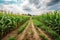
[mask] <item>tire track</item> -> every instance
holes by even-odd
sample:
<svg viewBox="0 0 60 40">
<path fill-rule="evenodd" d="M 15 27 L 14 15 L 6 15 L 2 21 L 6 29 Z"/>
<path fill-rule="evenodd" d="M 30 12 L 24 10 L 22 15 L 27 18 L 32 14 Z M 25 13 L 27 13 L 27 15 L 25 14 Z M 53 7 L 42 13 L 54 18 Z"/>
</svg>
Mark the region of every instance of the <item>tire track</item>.
<svg viewBox="0 0 60 40">
<path fill-rule="evenodd" d="M 34 33 L 34 36 L 32 36 L 36 39 L 33 40 L 41 40 L 36 30 L 36 29 L 33 24 L 32 19 L 31 21 L 32 29 Z"/>
<path fill-rule="evenodd" d="M 43 32 L 44 31 L 39 28 L 37 28 L 40 33 L 41 34 L 45 36 L 48 40 L 52 40 L 48 35 Z"/>
<path fill-rule="evenodd" d="M 27 31 L 24 39 L 22 40 L 34 40 L 33 35 L 33 31 L 30 29 L 32 29 L 31 24 L 30 22 L 30 25 Z"/>
<path fill-rule="evenodd" d="M 22 33 L 18 35 L 16 40 L 22 40 L 26 37 L 25 36 L 30 24 L 30 21 L 27 26 Z"/>
</svg>

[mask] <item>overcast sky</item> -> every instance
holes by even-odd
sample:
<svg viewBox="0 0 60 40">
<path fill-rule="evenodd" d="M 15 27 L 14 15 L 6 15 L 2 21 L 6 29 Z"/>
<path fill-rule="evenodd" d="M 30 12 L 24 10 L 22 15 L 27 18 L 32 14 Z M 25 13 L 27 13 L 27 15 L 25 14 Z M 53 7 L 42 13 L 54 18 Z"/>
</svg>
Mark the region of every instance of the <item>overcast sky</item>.
<svg viewBox="0 0 60 40">
<path fill-rule="evenodd" d="M 39 14 L 40 14 L 47 11 L 60 10 L 60 0 L 0 0 L 0 10 L 13 11 L 11 12 L 20 13 L 25 13 L 36 14 L 34 15 Z"/>
</svg>

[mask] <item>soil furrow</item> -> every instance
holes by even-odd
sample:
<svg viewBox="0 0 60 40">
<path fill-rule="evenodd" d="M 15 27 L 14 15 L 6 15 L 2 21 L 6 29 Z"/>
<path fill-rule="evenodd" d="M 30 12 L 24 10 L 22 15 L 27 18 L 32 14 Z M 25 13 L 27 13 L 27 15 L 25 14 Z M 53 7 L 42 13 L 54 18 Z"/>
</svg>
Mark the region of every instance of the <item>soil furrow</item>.
<svg viewBox="0 0 60 40">
<path fill-rule="evenodd" d="M 48 35 L 43 32 L 44 31 L 39 28 L 36 28 L 39 30 L 40 34 L 44 35 L 48 40 L 52 40 Z"/>
<path fill-rule="evenodd" d="M 30 23 L 30 21 L 27 26 L 22 33 L 18 35 L 16 40 L 23 40 L 29 27 Z"/>
<path fill-rule="evenodd" d="M 32 19 L 31 21 L 32 29 L 34 33 L 34 36 L 32 36 L 36 39 L 33 40 L 41 40 L 36 30 L 36 29 L 33 24 Z"/>
</svg>

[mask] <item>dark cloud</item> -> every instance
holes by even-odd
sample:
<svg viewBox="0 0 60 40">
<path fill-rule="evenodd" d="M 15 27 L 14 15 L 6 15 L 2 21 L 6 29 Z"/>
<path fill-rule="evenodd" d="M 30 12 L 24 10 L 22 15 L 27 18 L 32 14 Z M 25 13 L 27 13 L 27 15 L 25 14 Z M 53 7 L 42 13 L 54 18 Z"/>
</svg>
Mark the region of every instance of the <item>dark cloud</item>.
<svg viewBox="0 0 60 40">
<path fill-rule="evenodd" d="M 38 0 L 29 0 L 30 5 L 31 4 L 34 4 L 37 9 L 41 8 L 40 7 L 39 3 L 40 5 L 40 1 Z"/>
<path fill-rule="evenodd" d="M 52 1 L 46 4 L 49 6 L 51 6 L 59 2 L 60 2 L 60 0 L 50 0 Z"/>
<path fill-rule="evenodd" d="M 3 10 L 3 5 L 0 4 L 0 9 Z"/>
<path fill-rule="evenodd" d="M 42 6 L 40 4 L 39 6 L 40 2 L 43 2 L 40 0 L 29 0 L 29 3 L 34 4 L 37 9 L 38 9 Z M 50 2 L 46 3 L 47 6 L 51 6 L 59 2 L 60 2 L 60 0 L 51 0 Z M 43 6 L 44 4 L 45 3 L 42 4 Z"/>
<path fill-rule="evenodd" d="M 29 12 L 33 11 L 30 9 L 32 8 L 27 7 L 24 7 L 23 10 Z"/>
<path fill-rule="evenodd" d="M 38 0 L 29 0 L 30 3 L 36 5 L 37 5 L 41 2 Z"/>
<path fill-rule="evenodd" d="M 48 9 L 49 10 L 60 10 L 60 4 L 58 2 L 58 4 L 53 6 Z"/>
<path fill-rule="evenodd" d="M 38 9 L 42 6 L 39 5 L 35 7 L 37 8 Z"/>
</svg>

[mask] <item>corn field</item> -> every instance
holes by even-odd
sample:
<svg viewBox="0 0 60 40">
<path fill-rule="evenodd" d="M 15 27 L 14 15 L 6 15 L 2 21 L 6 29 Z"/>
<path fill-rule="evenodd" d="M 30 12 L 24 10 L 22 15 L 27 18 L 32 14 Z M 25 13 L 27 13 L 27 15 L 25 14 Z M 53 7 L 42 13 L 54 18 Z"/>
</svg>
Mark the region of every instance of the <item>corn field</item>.
<svg viewBox="0 0 60 40">
<path fill-rule="evenodd" d="M 27 16 L 23 16 L 12 14 L 6 14 L 5 12 L 5 14 L 1 12 L 0 13 L 0 39 L 6 35 L 10 32 L 17 28 L 17 26 L 18 28 L 20 24 L 21 25 L 27 21 L 28 19 L 29 21 L 29 17 Z"/>
<path fill-rule="evenodd" d="M 60 11 L 55 11 L 53 12 L 47 13 L 37 16 L 33 16 L 33 20 L 34 19 L 38 21 L 34 21 L 35 25 L 35 26 L 39 27 L 44 30 L 51 36 L 53 36 L 51 37 L 55 39 L 53 40 L 60 40 L 59 35 L 60 37 Z M 45 25 L 45 27 L 40 27 L 43 25 Z M 49 33 L 49 31 L 50 31 L 50 32 Z M 54 33 L 53 34 L 53 32 L 54 32 Z"/>
<path fill-rule="evenodd" d="M 13 14 L 9 14 L 5 13 L 5 14 L 1 12 L 0 13 L 0 40 L 60 40 L 60 11 L 55 11 L 53 12 L 49 12 L 39 15 L 37 15 L 33 16 L 29 14 L 30 15 L 25 15 Z"/>
</svg>

